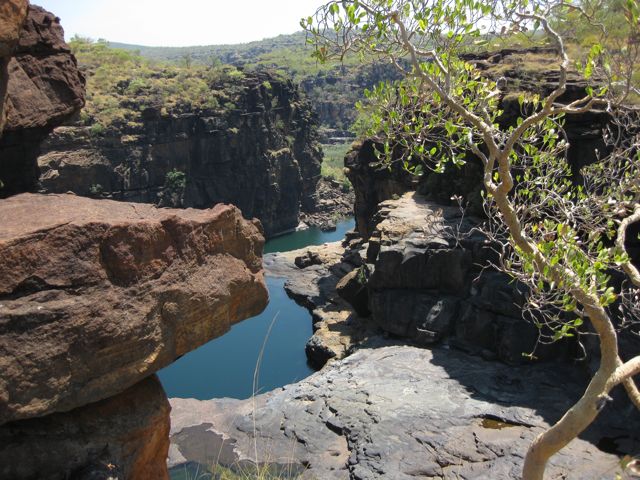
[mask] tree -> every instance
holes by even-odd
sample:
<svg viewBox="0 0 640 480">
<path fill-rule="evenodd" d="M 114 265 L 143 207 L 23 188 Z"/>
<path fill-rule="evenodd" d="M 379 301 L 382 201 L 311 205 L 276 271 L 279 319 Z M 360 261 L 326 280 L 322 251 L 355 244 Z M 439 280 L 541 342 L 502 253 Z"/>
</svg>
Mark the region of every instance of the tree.
<svg viewBox="0 0 640 480">
<path fill-rule="evenodd" d="M 164 186 L 158 195 L 158 206 L 178 208 L 183 206 L 184 200 L 184 195 L 187 183 L 187 178 L 185 173 L 176 169 L 172 169 L 166 173 Z"/>
<path fill-rule="evenodd" d="M 529 311 L 544 336 L 552 341 L 584 331 L 587 323 L 599 339 L 600 365 L 582 396 L 557 423 L 537 437 L 527 452 L 523 468 L 523 479 L 542 479 L 548 459 L 581 433 L 606 405 L 612 388 L 622 383 L 633 403 L 640 409 L 640 394 L 632 377 L 640 373 L 640 355 L 625 361 L 620 358 L 617 329 L 637 325 L 640 274 L 627 252 L 629 227 L 640 220 L 640 125 L 637 108 L 631 105 L 638 100 L 639 0 L 617 2 L 613 13 L 621 14 L 614 36 L 596 19 L 610 4 L 587 0 L 333 0 L 301 22 L 315 46 L 315 56 L 322 61 L 355 52 L 363 57 L 377 56 L 390 62 L 403 74 L 403 81 L 379 85 L 367 95 L 375 108 L 369 112 L 371 132 L 379 135 L 384 146 L 379 153 L 382 160 L 389 162 L 400 149 L 405 167 L 418 173 L 423 164 L 439 172 L 475 160 L 482 164 L 485 208 L 489 217 L 486 232 L 500 247 L 503 262 L 498 266 L 529 286 Z M 521 37 L 553 47 L 558 81 L 546 92 L 520 92 L 518 100 L 522 114 L 514 125 L 500 126 L 502 85 L 482 75 L 462 54 L 479 49 L 501 35 L 513 40 Z M 608 147 L 599 154 L 598 161 L 575 175 L 567 159 L 568 140 L 562 127 L 565 117 L 597 110 L 608 115 L 609 123 L 603 135 Z M 568 19 L 579 19 L 595 39 L 585 46 L 570 46 L 588 59 L 576 67 L 589 83 L 580 99 L 562 101 L 573 66 L 563 34 L 555 27 Z"/>
</svg>

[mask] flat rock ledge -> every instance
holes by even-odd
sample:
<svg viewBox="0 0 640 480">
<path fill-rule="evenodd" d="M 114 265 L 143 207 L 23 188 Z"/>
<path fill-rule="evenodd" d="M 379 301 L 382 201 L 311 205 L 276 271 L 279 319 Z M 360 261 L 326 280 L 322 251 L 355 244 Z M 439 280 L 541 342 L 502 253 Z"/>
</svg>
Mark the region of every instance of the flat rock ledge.
<svg viewBox="0 0 640 480">
<path fill-rule="evenodd" d="M 263 257 L 266 275 L 286 278 L 285 289 L 288 295 L 300 305 L 308 309 L 312 316 L 314 333 L 305 346 L 307 357 L 311 365 L 318 369 L 323 367 L 326 363 L 344 358 L 356 348 L 381 332 L 376 326 L 354 313 L 349 304 L 337 295 L 336 286 L 340 279 L 362 263 L 361 259 L 349 257 L 340 241 L 286 252 L 267 254 Z M 310 264 L 301 267 L 296 265 L 296 259 L 306 261 Z"/>
<path fill-rule="evenodd" d="M 238 208 L 221 204 L 207 210 L 183 210 L 159 209 L 149 205 L 90 199 L 65 194 L 53 195 L 22 194 L 0 202 L 0 391 L 0 423 L 67 411 L 119 394 L 191 350 L 226 332 L 232 324 L 261 312 L 267 301 L 261 258 L 264 240 L 258 223 L 244 220 Z"/>
<path fill-rule="evenodd" d="M 533 367 L 514 367 L 473 357 L 463 352 L 439 348 L 429 350 L 406 346 L 390 346 L 376 349 L 362 349 L 345 359 L 331 364 L 302 382 L 247 400 L 217 399 L 206 401 L 191 399 L 171 399 L 171 440 L 169 466 L 172 472 L 193 471 L 216 465 L 237 470 L 249 468 L 254 460 L 279 472 L 307 479 L 413 479 L 417 478 L 502 479 L 520 479 L 524 453 L 534 436 L 560 416 L 579 394 L 581 388 L 562 365 L 552 370 Z M 604 429 L 595 424 L 586 432 L 591 441 L 575 440 L 553 459 L 545 478 L 578 480 L 614 478 L 621 468 L 619 457 L 597 449 L 594 442 Z M 617 437 L 621 427 L 608 424 L 605 430 L 608 437 Z M 619 424 L 626 422 L 622 412 L 614 412 Z"/>
</svg>

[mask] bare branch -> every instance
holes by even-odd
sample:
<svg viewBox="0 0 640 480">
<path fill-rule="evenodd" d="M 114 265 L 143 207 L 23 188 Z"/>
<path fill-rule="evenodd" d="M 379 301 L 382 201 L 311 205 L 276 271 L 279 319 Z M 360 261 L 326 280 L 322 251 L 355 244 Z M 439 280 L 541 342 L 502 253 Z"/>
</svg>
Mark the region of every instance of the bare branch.
<svg viewBox="0 0 640 480">
<path fill-rule="evenodd" d="M 626 218 L 620 223 L 617 234 L 616 243 L 621 252 L 626 252 L 626 248 L 625 244 L 626 240 L 626 232 L 630 225 L 640 221 L 640 205 L 636 205 L 632 214 Z M 631 261 L 627 261 L 622 266 L 622 267 L 629 277 L 629 278 L 635 286 L 640 288 L 640 271 L 635 267 Z"/>
</svg>

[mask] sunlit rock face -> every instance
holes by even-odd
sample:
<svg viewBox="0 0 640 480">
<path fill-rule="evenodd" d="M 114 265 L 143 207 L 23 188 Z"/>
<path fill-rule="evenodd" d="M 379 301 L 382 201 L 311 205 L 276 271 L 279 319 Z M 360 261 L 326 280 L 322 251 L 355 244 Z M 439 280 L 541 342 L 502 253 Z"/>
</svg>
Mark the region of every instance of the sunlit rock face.
<svg viewBox="0 0 640 480">
<path fill-rule="evenodd" d="M 166 461 L 169 444 L 170 406 L 159 380 L 152 376 L 113 397 L 66 412 L 0 425 L 0 478 L 13 479 L 83 480 L 102 478 L 153 480 L 168 480 Z M 98 476 L 98 472 L 112 476 Z"/>
<path fill-rule="evenodd" d="M 3 220 L 0 245 L 0 423 L 72 409 L 117 394 L 191 350 L 226 332 L 233 323 L 259 313 L 267 303 L 267 292 L 263 279 L 261 255 L 264 240 L 258 224 L 243 219 L 237 208 L 225 204 L 206 210 L 183 210 L 159 209 L 149 205 L 90 199 L 69 195 L 22 194 L 0 201 L 0 216 Z"/>
<path fill-rule="evenodd" d="M 79 112 L 84 104 L 84 78 L 78 69 L 76 61 L 64 39 L 64 33 L 58 18 L 40 7 L 30 5 L 25 19 L 21 20 L 26 3 L 13 0 L 2 4 L 0 14 L 0 57 L 5 57 L 0 63 L 5 65 L 2 76 L 8 83 L 0 86 L 0 101 L 4 97 L 4 128 L 0 144 L 0 179 L 3 185 L 0 189 L 0 197 L 36 189 L 38 177 L 37 160 L 40 143 L 55 127 Z M 20 29 L 17 42 L 11 40 L 19 23 Z"/>
</svg>

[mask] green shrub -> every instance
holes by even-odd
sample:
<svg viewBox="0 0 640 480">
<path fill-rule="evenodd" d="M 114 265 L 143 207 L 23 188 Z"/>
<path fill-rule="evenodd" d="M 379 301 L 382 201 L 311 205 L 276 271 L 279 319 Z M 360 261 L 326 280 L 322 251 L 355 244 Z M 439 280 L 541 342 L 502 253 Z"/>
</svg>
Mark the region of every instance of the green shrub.
<svg viewBox="0 0 640 480">
<path fill-rule="evenodd" d="M 106 129 L 105 126 L 100 123 L 95 123 L 90 127 L 89 131 L 92 136 L 99 136 L 103 135 Z"/>
</svg>

